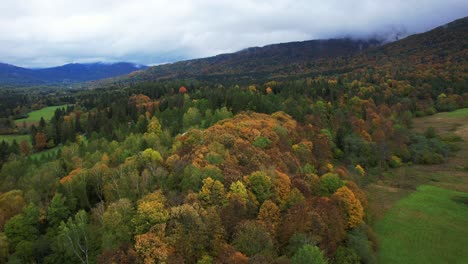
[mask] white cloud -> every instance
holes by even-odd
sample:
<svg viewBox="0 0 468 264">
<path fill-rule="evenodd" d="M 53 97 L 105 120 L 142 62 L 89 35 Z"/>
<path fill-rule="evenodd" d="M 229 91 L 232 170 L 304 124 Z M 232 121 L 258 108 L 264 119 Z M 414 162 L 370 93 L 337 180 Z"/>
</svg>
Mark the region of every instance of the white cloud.
<svg viewBox="0 0 468 264">
<path fill-rule="evenodd" d="M 393 27 L 404 27 L 410 32 L 421 32 L 468 14 L 468 3 L 464 0 L 447 0 L 443 1 L 429 0 L 382 1 L 362 0 L 347 1 L 283 0 L 239 0 L 235 1 L 215 0 L 82 0 L 3 0 L 0 9 L 0 61 L 23 66 L 49 66 L 73 62 L 100 60 L 107 61 L 132 61 L 137 63 L 152 64 L 179 59 L 214 55 L 219 53 L 236 51 L 251 46 L 260 46 L 272 43 L 350 35 L 365 36 Z"/>
</svg>

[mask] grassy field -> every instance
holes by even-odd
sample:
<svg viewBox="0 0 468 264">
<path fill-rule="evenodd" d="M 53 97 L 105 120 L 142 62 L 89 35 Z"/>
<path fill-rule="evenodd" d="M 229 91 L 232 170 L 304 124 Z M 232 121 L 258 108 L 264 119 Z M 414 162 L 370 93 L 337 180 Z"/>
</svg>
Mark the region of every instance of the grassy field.
<svg viewBox="0 0 468 264">
<path fill-rule="evenodd" d="M 443 137 L 459 136 L 463 141 L 459 142 L 460 149 L 455 156 L 449 158 L 444 164 L 432 165 L 420 165 L 406 166 L 386 172 L 380 181 L 370 185 L 366 189 L 369 198 L 372 215 L 375 222 L 374 227 L 381 242 L 381 246 L 378 255 L 378 263 L 468 263 L 468 212 L 468 152 L 468 108 L 415 119 L 413 123 L 413 131 L 424 132 L 428 127 L 432 127 Z"/>
<path fill-rule="evenodd" d="M 49 121 L 53 116 L 56 110 L 57 109 L 61 108 L 65 108 L 68 106 L 66 105 L 62 105 L 60 106 L 51 106 L 43 108 L 39 110 L 33 111 L 29 113 L 27 118 L 19 119 L 15 120 L 15 124 L 20 125 L 24 123 L 24 122 L 29 123 L 35 123 L 40 121 L 41 117 L 42 117 L 47 121 Z"/>
<path fill-rule="evenodd" d="M 448 112 L 440 113 L 439 116 L 441 116 L 451 118 L 460 118 L 464 117 L 468 118 L 468 108 L 463 108 L 465 109 L 460 109 L 452 112 Z"/>
<path fill-rule="evenodd" d="M 17 143 L 20 144 L 23 140 L 27 140 L 29 143 L 31 140 L 29 135 L 0 135 L 0 142 L 4 140 L 10 144 L 16 139 Z"/>
<path fill-rule="evenodd" d="M 458 192 L 429 185 L 421 185 L 416 191 L 400 201 L 376 224 L 375 228 L 380 238 L 381 248 L 378 253 L 379 263 L 468 263 L 468 251 L 466 247 L 468 243 L 468 205 L 464 203 L 463 199 L 468 200 L 468 193 Z"/>
</svg>

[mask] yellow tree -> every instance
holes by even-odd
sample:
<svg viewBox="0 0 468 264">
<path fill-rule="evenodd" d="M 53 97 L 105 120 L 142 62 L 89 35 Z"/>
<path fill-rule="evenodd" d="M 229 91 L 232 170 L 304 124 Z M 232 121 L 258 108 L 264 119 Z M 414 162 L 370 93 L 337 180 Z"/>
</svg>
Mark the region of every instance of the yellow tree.
<svg viewBox="0 0 468 264">
<path fill-rule="evenodd" d="M 337 203 L 343 212 L 347 219 L 347 224 L 348 228 L 352 228 L 362 223 L 364 215 L 364 211 L 362 206 L 359 200 L 355 196 L 353 192 L 347 187 L 343 186 L 336 191 L 332 196 L 332 200 Z"/>
<path fill-rule="evenodd" d="M 166 200 L 163 194 L 159 191 L 155 192 L 147 195 L 138 201 L 137 212 L 135 216 L 132 221 L 135 226 L 136 233 L 139 234 L 146 233 L 152 227 L 159 224 L 164 224 L 169 218 L 169 212 L 165 208 L 164 204 Z"/>
<path fill-rule="evenodd" d="M 225 192 L 223 184 L 219 181 L 218 180 L 214 180 L 210 177 L 207 178 L 203 180 L 203 185 L 199 193 L 199 197 L 205 204 L 210 205 L 222 205 L 225 198 Z"/>
<path fill-rule="evenodd" d="M 159 121 L 156 117 L 152 117 L 152 118 L 149 123 L 147 127 L 147 132 L 149 133 L 153 133 L 157 135 L 159 137 L 162 133 L 161 125 L 160 125 Z"/>
</svg>

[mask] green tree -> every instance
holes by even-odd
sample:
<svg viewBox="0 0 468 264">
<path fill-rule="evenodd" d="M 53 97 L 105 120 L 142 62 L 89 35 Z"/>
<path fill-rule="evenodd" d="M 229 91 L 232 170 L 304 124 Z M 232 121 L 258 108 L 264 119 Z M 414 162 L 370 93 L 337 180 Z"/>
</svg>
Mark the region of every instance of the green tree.
<svg viewBox="0 0 468 264">
<path fill-rule="evenodd" d="M 88 216 L 84 210 L 79 210 L 76 214 L 74 218 L 70 217 L 66 223 L 62 221 L 59 228 L 59 238 L 65 250 L 69 255 L 73 255 L 77 257 L 81 263 L 90 263 L 90 237 L 88 227 Z"/>
<path fill-rule="evenodd" d="M 321 250 L 316 246 L 309 245 L 305 245 L 297 251 L 294 255 L 291 260 L 291 264 L 326 264 L 328 263 Z"/>
<path fill-rule="evenodd" d="M 207 178 L 203 180 L 203 185 L 199 193 L 199 196 L 202 201 L 207 205 L 216 205 L 220 206 L 224 203 L 225 197 L 225 192 L 223 184 L 220 181 L 214 180 L 210 177 Z"/>
<path fill-rule="evenodd" d="M 260 203 L 262 203 L 266 200 L 270 198 L 272 185 L 270 178 L 267 174 L 263 172 L 258 171 L 253 173 L 248 177 L 248 180 L 253 192 Z"/>
<path fill-rule="evenodd" d="M 333 173 L 325 173 L 320 179 L 320 191 L 322 196 L 331 196 L 336 190 L 345 185 L 345 182 L 342 180 L 340 178 L 337 174 Z"/>
<path fill-rule="evenodd" d="M 202 117 L 198 108 L 192 107 L 191 106 L 183 116 L 183 126 L 185 130 L 187 130 L 192 127 L 197 127 L 201 124 L 202 118 Z"/>
<path fill-rule="evenodd" d="M 11 248 L 15 248 L 21 241 L 35 241 L 39 236 L 39 231 L 38 227 L 39 221 L 39 209 L 34 204 L 30 204 L 24 208 L 22 213 L 13 217 L 6 223 L 5 228 L 5 233 L 9 240 Z"/>
<path fill-rule="evenodd" d="M 270 256 L 275 255 L 274 245 L 271 237 L 269 231 L 265 227 L 265 226 L 255 221 L 246 221 L 240 225 L 234 239 L 233 244 L 236 248 L 238 250 L 250 257 L 259 254 Z"/>
<path fill-rule="evenodd" d="M 111 204 L 103 214 L 103 224 L 102 247 L 105 249 L 113 249 L 126 242 L 131 242 L 133 234 L 133 230 L 132 219 L 135 213 L 132 205 L 129 199 L 123 199 Z"/>
<path fill-rule="evenodd" d="M 157 135 L 159 137 L 162 133 L 161 125 L 159 121 L 156 117 L 153 116 L 150 121 L 147 127 L 147 132 L 149 133 L 153 133 Z"/>
<path fill-rule="evenodd" d="M 56 193 L 53 198 L 49 207 L 47 211 L 47 219 L 49 223 L 50 226 L 54 227 L 58 227 L 61 221 L 63 221 L 67 219 L 70 214 L 70 210 L 69 209 L 66 205 L 66 199 L 62 194 L 58 193 Z"/>
<path fill-rule="evenodd" d="M 8 240 L 7 236 L 3 233 L 0 233 L 0 263 L 6 263 L 9 251 L 9 247 Z"/>
<path fill-rule="evenodd" d="M 352 249 L 342 246 L 340 246 L 335 252 L 333 260 L 333 264 L 360 264 L 360 258 L 356 252 Z"/>
<path fill-rule="evenodd" d="M 248 193 L 246 188 L 244 184 L 240 181 L 237 181 L 230 184 L 230 190 L 228 194 L 228 198 L 229 198 L 235 195 L 236 196 L 240 198 L 244 203 L 247 201 L 248 197 Z"/>
</svg>

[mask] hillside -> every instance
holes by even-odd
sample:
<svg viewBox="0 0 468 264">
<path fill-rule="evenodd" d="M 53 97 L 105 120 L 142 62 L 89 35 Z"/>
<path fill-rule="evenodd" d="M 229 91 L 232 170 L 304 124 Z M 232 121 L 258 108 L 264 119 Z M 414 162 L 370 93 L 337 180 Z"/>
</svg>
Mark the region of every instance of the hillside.
<svg viewBox="0 0 468 264">
<path fill-rule="evenodd" d="M 147 68 L 144 66 L 123 62 L 109 64 L 103 63 L 96 63 L 84 64 L 74 63 L 56 67 L 39 69 L 31 69 L 19 67 L 8 64 L 0 63 L 0 85 L 38 85 L 57 84 L 83 82 L 113 77 L 125 74 Z"/>
<path fill-rule="evenodd" d="M 361 52 L 367 48 L 379 46 L 381 42 L 374 40 L 330 39 L 326 40 L 315 40 L 285 43 L 268 45 L 263 47 L 251 47 L 234 53 L 226 54 L 221 54 L 216 56 L 179 62 L 151 67 L 144 71 L 129 75 L 128 77 L 119 78 L 118 81 L 133 80 L 152 80 L 182 78 L 231 75 L 242 78 L 249 77 L 255 77 L 261 74 L 266 74 L 281 71 L 285 66 L 304 63 L 324 59 L 332 59 L 338 57 L 349 56 Z"/>
<path fill-rule="evenodd" d="M 253 81 L 265 81 L 273 79 L 286 79 L 296 76 L 304 76 L 331 75 L 354 72 L 366 67 L 386 66 L 400 70 L 394 63 L 403 68 L 412 68 L 419 64 L 431 65 L 437 63 L 445 63 L 448 59 L 456 65 L 466 61 L 467 57 L 466 49 L 468 42 L 468 18 L 466 17 L 427 32 L 410 36 L 400 40 L 384 45 L 374 39 L 369 41 L 345 39 L 316 40 L 268 45 L 264 47 L 253 47 L 235 53 L 218 55 L 213 57 L 184 61 L 151 67 L 143 71 L 98 83 L 96 86 L 117 83 L 148 81 L 183 78 L 205 79 L 215 81 L 231 81 L 235 80 L 239 83 Z"/>
</svg>

